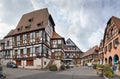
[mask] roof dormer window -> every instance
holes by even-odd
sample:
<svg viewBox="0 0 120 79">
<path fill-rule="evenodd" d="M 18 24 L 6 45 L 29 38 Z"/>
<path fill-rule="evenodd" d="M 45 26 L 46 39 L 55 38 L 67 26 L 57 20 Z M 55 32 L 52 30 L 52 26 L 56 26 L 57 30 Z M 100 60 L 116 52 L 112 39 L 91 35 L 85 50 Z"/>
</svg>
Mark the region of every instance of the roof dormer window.
<svg viewBox="0 0 120 79">
<path fill-rule="evenodd" d="M 25 26 L 26 31 L 27 30 L 31 28 L 31 25 L 27 26 Z"/>
<path fill-rule="evenodd" d="M 23 26 L 19 27 L 21 28 L 17 28 L 18 32 L 20 32 L 22 30 Z"/>
<path fill-rule="evenodd" d="M 31 18 L 27 21 L 32 22 L 33 20 L 33 18 Z"/>
<path fill-rule="evenodd" d="M 20 32 L 20 28 L 17 28 L 18 32 Z"/>
<path fill-rule="evenodd" d="M 39 23 L 37 25 L 38 27 L 42 26 L 43 22 Z"/>
<path fill-rule="evenodd" d="M 37 26 L 40 27 L 41 25 L 41 23 L 38 23 Z"/>
</svg>

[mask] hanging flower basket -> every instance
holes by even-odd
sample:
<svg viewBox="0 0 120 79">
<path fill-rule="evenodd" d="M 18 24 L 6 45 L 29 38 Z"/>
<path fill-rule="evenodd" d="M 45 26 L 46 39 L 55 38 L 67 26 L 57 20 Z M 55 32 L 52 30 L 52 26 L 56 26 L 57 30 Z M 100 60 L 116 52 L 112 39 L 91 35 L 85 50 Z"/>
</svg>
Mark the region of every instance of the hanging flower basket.
<svg viewBox="0 0 120 79">
<path fill-rule="evenodd" d="M 40 39 L 39 37 L 35 37 L 37 38 L 35 39 L 37 42 L 41 40 Z"/>
</svg>

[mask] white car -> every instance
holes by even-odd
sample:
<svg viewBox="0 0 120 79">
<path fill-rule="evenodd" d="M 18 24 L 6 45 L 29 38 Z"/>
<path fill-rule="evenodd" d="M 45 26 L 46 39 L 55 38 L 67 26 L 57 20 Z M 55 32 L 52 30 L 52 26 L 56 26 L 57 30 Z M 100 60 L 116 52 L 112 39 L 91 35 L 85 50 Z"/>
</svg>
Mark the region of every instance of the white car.
<svg viewBox="0 0 120 79">
<path fill-rule="evenodd" d="M 73 64 L 68 65 L 71 67 L 69 68 L 74 68 L 75 65 Z"/>
<path fill-rule="evenodd" d="M 89 67 L 92 67 L 93 66 L 92 63 L 87 63 L 88 68 Z"/>
</svg>

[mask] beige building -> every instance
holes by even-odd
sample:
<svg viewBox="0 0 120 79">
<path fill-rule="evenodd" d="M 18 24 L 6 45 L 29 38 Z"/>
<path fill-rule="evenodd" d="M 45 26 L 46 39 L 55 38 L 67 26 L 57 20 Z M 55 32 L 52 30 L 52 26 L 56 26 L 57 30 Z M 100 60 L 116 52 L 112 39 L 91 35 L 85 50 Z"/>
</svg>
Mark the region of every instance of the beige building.
<svg viewBox="0 0 120 79">
<path fill-rule="evenodd" d="M 98 55 L 99 47 L 97 46 L 93 46 L 95 47 L 90 48 L 88 51 L 84 52 L 82 56 L 81 57 L 81 65 L 85 66 L 89 63 L 94 64 L 98 63 L 99 57 L 98 59 Z"/>
<path fill-rule="evenodd" d="M 10 31 L 4 38 L 5 44 L 5 48 L 3 52 L 4 57 L 3 60 L 5 66 L 7 62 L 12 61 L 16 63 L 19 67 L 24 68 L 29 68 L 40 69 L 45 68 L 54 63 L 54 64 L 59 63 L 59 65 L 61 65 L 61 61 L 63 53 L 63 48 L 65 41 L 64 43 L 64 38 L 60 36 L 61 37 L 57 37 L 57 35 L 59 36 L 56 32 L 54 27 L 55 25 L 55 24 L 50 13 L 49 13 L 47 8 L 39 10 L 38 10 L 28 13 L 24 14 L 21 18 L 16 28 Z M 54 54 L 55 55 L 54 60 L 52 58 L 52 54 Z M 55 60 L 59 60 L 60 61 L 55 61 Z"/>
</svg>

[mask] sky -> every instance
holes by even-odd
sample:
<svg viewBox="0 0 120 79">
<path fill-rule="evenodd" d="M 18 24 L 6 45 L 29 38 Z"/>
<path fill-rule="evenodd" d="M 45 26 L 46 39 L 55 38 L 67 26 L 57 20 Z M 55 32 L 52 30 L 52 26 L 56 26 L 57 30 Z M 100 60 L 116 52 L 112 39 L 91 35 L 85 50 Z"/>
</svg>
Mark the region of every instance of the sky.
<svg viewBox="0 0 120 79">
<path fill-rule="evenodd" d="M 99 45 L 102 38 L 103 39 L 104 30 L 109 19 L 113 16 L 119 17 L 120 19 L 120 0 L 75 0 L 77 1 L 73 0 L 0 0 L 0 39 L 4 39 L 3 38 L 11 29 L 15 29 L 19 21 L 23 14 L 36 10 L 44 8 L 48 8 L 49 12 L 52 16 L 55 23 L 55 29 L 58 34 L 59 34 L 67 40 L 69 38 L 71 38 L 73 41 L 83 52 L 96 45 L 100 46 Z"/>
</svg>

